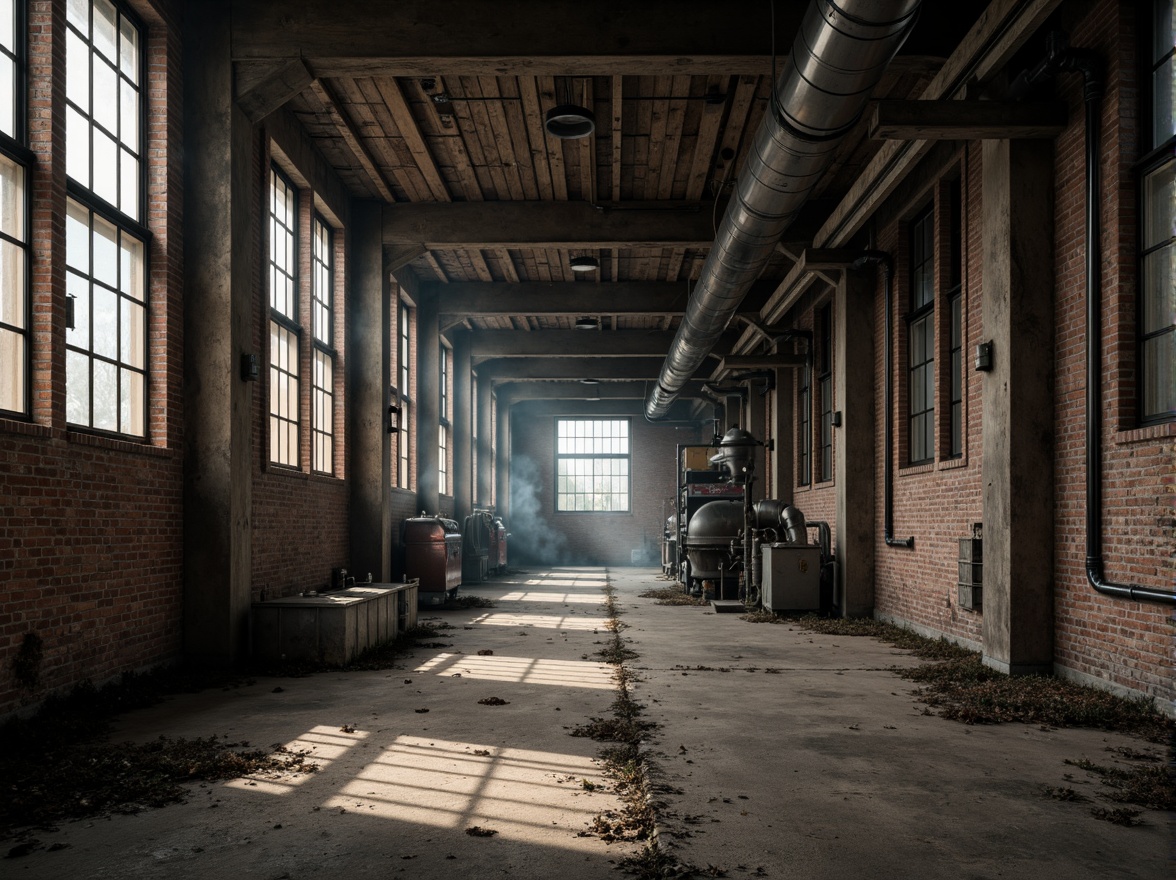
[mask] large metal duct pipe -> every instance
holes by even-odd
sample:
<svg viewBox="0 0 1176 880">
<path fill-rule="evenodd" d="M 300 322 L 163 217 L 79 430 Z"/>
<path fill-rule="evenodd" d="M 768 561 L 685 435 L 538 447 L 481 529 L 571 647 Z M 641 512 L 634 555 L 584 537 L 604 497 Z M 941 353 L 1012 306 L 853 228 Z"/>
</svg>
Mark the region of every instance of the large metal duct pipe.
<svg viewBox="0 0 1176 880">
<path fill-rule="evenodd" d="M 841 140 L 857 122 L 871 94 L 914 24 L 920 0 L 814 0 L 804 17 L 785 69 L 773 87 L 769 110 L 755 138 L 735 190 L 654 389 L 645 403 L 649 419 L 663 418 L 678 393 L 713 348 L 784 233 L 832 161 Z"/>
</svg>

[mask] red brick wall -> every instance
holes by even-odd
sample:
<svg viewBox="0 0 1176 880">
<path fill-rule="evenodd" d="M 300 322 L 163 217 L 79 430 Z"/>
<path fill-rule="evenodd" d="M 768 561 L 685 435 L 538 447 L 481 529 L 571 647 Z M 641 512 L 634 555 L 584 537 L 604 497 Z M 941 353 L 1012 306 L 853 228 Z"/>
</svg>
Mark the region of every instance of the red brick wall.
<svg viewBox="0 0 1176 880">
<path fill-rule="evenodd" d="M 182 532 L 182 331 L 181 160 L 176 145 L 182 126 L 180 47 L 167 4 L 132 3 L 147 27 L 146 50 L 148 225 L 153 234 L 150 249 L 149 331 L 150 342 L 148 439 L 141 444 L 68 430 L 65 423 L 64 294 L 64 32 L 53 24 L 64 20 L 64 1 L 35 0 L 29 4 L 29 145 L 38 159 L 28 190 L 32 212 L 32 402 L 29 422 L 0 420 L 0 673 L 0 714 L 87 679 L 95 681 L 176 658 L 181 648 Z M 28 634 L 40 640 L 42 651 L 34 686 L 17 681 L 12 664 Z"/>
<path fill-rule="evenodd" d="M 676 431 L 673 425 L 650 424 L 640 417 L 630 417 L 631 461 L 631 513 L 555 513 L 554 459 L 555 417 L 550 415 L 527 416 L 525 425 L 516 413 L 512 418 L 511 447 L 511 517 L 506 524 L 511 535 L 508 547 L 511 563 L 528 561 L 591 565 L 626 566 L 632 564 L 632 549 L 644 550 L 648 565 L 658 565 L 664 520 L 672 513 L 676 486 L 675 462 L 677 444 L 709 441 L 693 431 Z"/>
<path fill-rule="evenodd" d="M 1073 45 L 1093 48 L 1107 60 L 1107 88 L 1101 116 L 1101 176 L 1103 363 L 1103 551 L 1106 580 L 1170 590 L 1176 585 L 1176 424 L 1137 429 L 1136 412 L 1137 179 L 1132 166 L 1141 156 L 1138 125 L 1140 115 L 1134 5 L 1104 2 L 1091 5 L 1083 19 L 1066 22 Z M 1055 629 L 1056 661 L 1065 671 L 1094 676 L 1171 702 L 1175 694 L 1172 668 L 1173 608 L 1104 597 L 1088 586 L 1084 573 L 1085 499 L 1084 160 L 1084 135 L 1080 76 L 1064 75 L 1058 82 L 1073 121 L 1057 142 L 1056 184 L 1057 190 L 1057 381 L 1055 482 L 1057 487 Z"/>
</svg>

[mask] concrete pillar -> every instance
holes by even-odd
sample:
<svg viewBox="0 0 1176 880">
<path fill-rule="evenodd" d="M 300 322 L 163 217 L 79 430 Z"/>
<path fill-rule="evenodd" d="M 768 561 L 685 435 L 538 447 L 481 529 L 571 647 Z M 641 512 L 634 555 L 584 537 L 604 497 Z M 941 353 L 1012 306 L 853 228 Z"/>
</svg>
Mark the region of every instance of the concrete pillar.
<svg viewBox="0 0 1176 880">
<path fill-rule="evenodd" d="M 416 411 L 417 416 L 416 447 L 418 475 L 417 508 L 431 515 L 438 512 L 440 504 L 439 479 L 440 377 L 440 335 L 438 298 L 433 289 L 420 291 L 417 307 L 417 388 Z"/>
<path fill-rule="evenodd" d="M 350 488 L 350 568 L 353 573 L 372 572 L 377 581 L 386 582 L 391 579 L 392 516 L 391 507 L 392 470 L 389 414 L 391 370 L 390 336 L 394 314 L 389 273 L 384 270 L 382 242 L 382 210 L 379 202 L 357 201 L 352 202 L 347 299 L 347 441 L 349 446 L 348 477 Z"/>
<path fill-rule="evenodd" d="M 843 272 L 834 294 L 833 315 L 834 402 L 836 410 L 842 413 L 842 427 L 834 429 L 834 471 L 836 502 L 835 552 L 840 579 L 840 606 L 845 617 L 872 617 L 874 607 L 875 549 L 875 447 L 876 437 L 873 282 L 873 273 Z"/>
<path fill-rule="evenodd" d="M 253 284 L 258 256 L 253 247 L 255 214 L 252 125 L 233 101 L 229 0 L 206 3 L 189 2 L 184 47 L 184 141 L 185 145 L 184 266 L 184 645 L 187 658 L 208 665 L 228 665 L 246 656 L 251 590 L 251 520 L 253 383 L 242 379 L 241 357 L 255 354 L 264 365 L 264 353 L 253 348 Z"/>
<path fill-rule="evenodd" d="M 983 142 L 983 338 L 993 344 L 993 369 L 983 375 L 983 660 L 987 665 L 1012 674 L 1050 673 L 1053 659 L 1053 355 L 1053 238 L 1052 146 L 1049 142 L 988 140 Z"/>
<path fill-rule="evenodd" d="M 472 462 L 472 367 L 470 345 L 470 335 L 468 331 L 458 331 L 455 335 L 453 352 L 452 377 L 454 408 L 452 426 L 454 458 L 453 489 L 456 516 L 460 522 L 473 511 Z"/>
<path fill-rule="evenodd" d="M 794 380 L 796 369 L 776 369 L 775 374 L 775 390 L 773 394 L 773 431 L 774 449 L 770 452 L 772 480 L 769 491 L 770 497 L 786 501 L 793 502 L 795 439 L 794 408 Z"/>
<path fill-rule="evenodd" d="M 496 468 L 496 510 L 509 525 L 510 501 L 510 406 L 504 401 L 500 401 L 497 410 L 496 448 L 495 452 Z"/>
<path fill-rule="evenodd" d="M 492 383 L 488 375 L 479 375 L 477 381 L 477 409 L 476 416 L 478 428 L 477 433 L 477 476 L 476 501 L 479 507 L 488 508 L 493 503 L 494 493 L 493 479 L 494 469 L 494 433 Z"/>
</svg>

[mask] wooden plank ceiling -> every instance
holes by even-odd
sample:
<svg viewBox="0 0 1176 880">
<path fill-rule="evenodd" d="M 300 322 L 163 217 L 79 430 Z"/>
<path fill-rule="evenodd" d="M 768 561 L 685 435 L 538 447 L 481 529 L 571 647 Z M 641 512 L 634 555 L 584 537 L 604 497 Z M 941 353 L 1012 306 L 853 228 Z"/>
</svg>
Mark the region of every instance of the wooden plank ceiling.
<svg viewBox="0 0 1176 880">
<path fill-rule="evenodd" d="M 374 4 L 353 0 L 284 3 L 277 0 L 235 0 L 233 28 L 239 97 L 261 103 L 265 113 L 283 106 L 296 117 L 354 196 L 405 205 L 448 203 L 581 203 L 648 227 L 652 210 L 668 224 L 687 221 L 711 238 L 770 99 L 773 48 L 768 4 L 651 0 L 647 3 L 523 2 L 499 5 L 470 0 Z M 605 246 L 588 240 L 554 248 L 500 240 L 470 245 L 435 242 L 405 267 L 424 285 L 509 284 L 515 288 L 570 281 L 584 288 L 583 315 L 597 317 L 601 331 L 673 331 L 709 248 L 706 240 L 685 246 L 626 246 L 624 237 Z M 974 17 L 953 6 L 954 18 L 928 12 L 874 97 L 899 101 L 918 95 Z M 813 194 L 810 207 L 787 236 L 803 245 L 876 151 L 863 121 L 846 140 L 834 166 Z M 514 314 L 466 312 L 460 323 L 471 330 L 543 331 L 573 328 L 577 315 L 532 307 Z M 680 295 L 648 313 L 609 313 L 609 287 L 627 291 L 640 284 L 680 285 Z M 565 102 L 588 107 L 597 119 L 594 135 L 576 140 L 558 140 L 543 130 L 544 115 Z M 805 4 L 780 2 L 776 17 L 775 50 L 786 53 Z M 793 263 L 782 252 L 762 273 L 768 283 L 783 279 Z M 601 268 L 585 276 L 570 269 L 575 256 L 596 256 Z M 284 84 L 279 98 L 259 99 L 249 89 L 264 82 Z"/>
</svg>

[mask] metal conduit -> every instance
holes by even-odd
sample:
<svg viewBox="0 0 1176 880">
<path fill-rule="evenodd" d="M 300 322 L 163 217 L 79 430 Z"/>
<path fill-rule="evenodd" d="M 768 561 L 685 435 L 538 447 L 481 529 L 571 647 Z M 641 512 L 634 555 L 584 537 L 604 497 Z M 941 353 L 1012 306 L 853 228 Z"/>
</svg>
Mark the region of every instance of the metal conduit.
<svg viewBox="0 0 1176 880">
<path fill-rule="evenodd" d="M 646 400 L 647 419 L 660 419 L 716 343 L 750 288 L 770 258 L 777 243 L 831 163 L 843 137 L 854 127 L 876 85 L 912 28 L 921 0 L 813 0 L 804 18 L 784 71 L 773 87 L 769 109 L 751 147 L 748 158 L 661 371 L 658 383 Z"/>
</svg>

